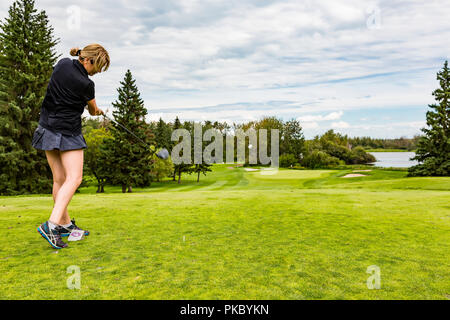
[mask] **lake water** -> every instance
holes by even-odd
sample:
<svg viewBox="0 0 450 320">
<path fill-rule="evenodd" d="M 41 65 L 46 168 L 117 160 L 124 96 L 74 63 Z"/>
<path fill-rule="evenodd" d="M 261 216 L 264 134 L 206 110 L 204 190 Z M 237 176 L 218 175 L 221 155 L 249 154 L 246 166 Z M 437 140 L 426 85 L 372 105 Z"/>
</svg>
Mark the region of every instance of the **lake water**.
<svg viewBox="0 0 450 320">
<path fill-rule="evenodd" d="M 414 152 L 368 152 L 371 154 L 378 160 L 372 164 L 376 166 L 383 167 L 400 167 L 404 168 L 413 166 L 418 164 L 418 162 L 414 160 L 414 161 L 408 160 L 416 155 Z"/>
</svg>

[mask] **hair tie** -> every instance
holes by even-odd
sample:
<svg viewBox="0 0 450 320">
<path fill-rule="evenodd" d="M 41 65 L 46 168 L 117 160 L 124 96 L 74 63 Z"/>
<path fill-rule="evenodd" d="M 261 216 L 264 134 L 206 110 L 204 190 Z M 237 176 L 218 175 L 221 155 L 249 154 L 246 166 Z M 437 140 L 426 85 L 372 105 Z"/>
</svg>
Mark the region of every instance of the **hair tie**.
<svg viewBox="0 0 450 320">
<path fill-rule="evenodd" d="M 76 56 L 80 56 L 81 54 L 81 49 L 80 49 L 76 52 Z"/>
</svg>

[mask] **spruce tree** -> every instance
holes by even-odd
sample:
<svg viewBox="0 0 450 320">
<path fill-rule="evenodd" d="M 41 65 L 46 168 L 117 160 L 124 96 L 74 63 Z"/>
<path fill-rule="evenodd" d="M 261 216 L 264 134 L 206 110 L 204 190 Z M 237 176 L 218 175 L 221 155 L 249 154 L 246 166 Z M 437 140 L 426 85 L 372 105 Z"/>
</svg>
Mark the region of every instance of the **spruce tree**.
<svg viewBox="0 0 450 320">
<path fill-rule="evenodd" d="M 445 61 L 443 69 L 437 73 L 437 79 L 441 86 L 432 93 L 438 103 L 430 105 L 431 110 L 427 111 L 426 116 L 427 127 L 420 130 L 426 134 L 419 139 L 416 154 L 411 160 L 417 160 L 419 164 L 408 169 L 408 176 L 450 176 L 450 108 L 449 104 L 450 92 L 450 75 L 447 61 Z"/>
<path fill-rule="evenodd" d="M 160 118 L 156 126 L 155 131 L 155 136 L 156 146 L 159 148 L 166 148 L 167 150 L 171 150 L 171 129 L 169 125 L 164 122 L 162 118 Z"/>
<path fill-rule="evenodd" d="M 106 138 L 101 148 L 100 164 L 100 175 L 108 177 L 108 181 L 113 184 L 118 184 L 122 185 L 122 192 L 132 192 L 132 185 L 140 187 L 149 186 L 151 181 L 152 157 L 155 151 L 150 149 L 132 135 L 122 128 L 114 124 L 110 127 L 113 138 Z M 144 121 L 147 114 L 144 104 L 130 70 L 127 70 L 124 80 L 120 82 L 121 86 L 118 90 L 119 95 L 117 101 L 113 103 L 114 110 L 113 113 L 114 119 L 132 132 L 138 137 L 149 145 L 154 145 L 154 138 L 149 129 L 149 125 Z"/>
<path fill-rule="evenodd" d="M 205 159 L 203 159 L 201 164 L 194 164 L 194 168 L 191 168 L 191 173 L 196 173 L 197 175 L 197 182 L 199 182 L 201 173 L 206 176 L 207 172 L 211 172 L 212 171 L 211 166 L 212 168 L 212 165 L 205 162 Z M 205 121 L 205 123 L 202 127 L 202 137 L 203 137 L 206 131 L 213 128 L 211 121 Z M 206 142 L 202 140 L 202 154 L 206 147 L 210 142 Z M 194 156 L 194 149 L 191 154 L 193 158 Z M 213 152 L 213 156 L 215 156 L 215 152 Z M 192 159 L 192 163 L 194 163 L 194 159 Z M 194 146 L 193 142 L 191 146 Z M 193 137 L 194 133 L 192 133 Z"/>
<path fill-rule="evenodd" d="M 193 168 L 192 162 L 188 164 L 183 163 L 179 164 L 174 164 L 174 169 L 173 180 L 175 180 L 175 176 L 178 175 L 178 183 L 179 185 L 181 183 L 181 179 L 182 173 L 191 173 Z M 193 149 L 193 138 L 194 140 L 193 131 L 194 127 L 193 126 L 190 122 L 186 122 L 182 125 L 178 117 L 176 117 L 174 124 L 174 130 L 179 129 L 185 129 L 190 132 L 191 140 L 191 149 Z M 174 146 L 180 142 L 182 138 L 180 137 L 179 141 L 177 141 L 173 142 L 173 146 Z M 191 155 L 193 154 L 191 150 Z"/>
<path fill-rule="evenodd" d="M 9 195 L 31 193 L 51 193 L 52 183 L 52 174 L 43 151 L 38 151 L 32 147 L 32 136 L 38 124 L 41 106 L 52 71 L 58 57 L 53 49 L 59 40 L 53 38 L 53 28 L 49 25 L 49 21 L 45 11 L 37 11 L 33 0 L 20 0 L 14 2 L 9 9 L 8 15 L 0 24 L 0 195 Z"/>
<path fill-rule="evenodd" d="M 182 125 L 177 115 L 176 118 L 174 122 L 173 128 L 174 130 L 182 128 Z M 174 165 L 174 169 L 172 177 L 173 177 L 173 181 L 175 181 L 177 172 L 178 172 L 179 166 L 180 165 Z M 172 151 L 172 148 L 180 141 L 172 141 L 171 149 Z"/>
</svg>

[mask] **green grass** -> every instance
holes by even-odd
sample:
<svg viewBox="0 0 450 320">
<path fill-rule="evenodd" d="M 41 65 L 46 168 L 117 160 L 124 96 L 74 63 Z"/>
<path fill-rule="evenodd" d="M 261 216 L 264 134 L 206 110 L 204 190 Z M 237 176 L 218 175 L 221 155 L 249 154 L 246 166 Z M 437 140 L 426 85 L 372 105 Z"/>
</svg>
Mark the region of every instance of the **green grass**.
<svg viewBox="0 0 450 320">
<path fill-rule="evenodd" d="M 358 178 L 340 178 L 353 170 L 281 170 L 275 175 L 263 175 L 259 172 L 248 172 L 241 168 L 229 169 L 230 165 L 219 165 L 197 184 L 194 176 L 186 176 L 180 186 L 169 180 L 154 184 L 149 188 L 135 188 L 133 193 L 122 194 L 120 187 L 106 186 L 106 194 L 95 194 L 96 186 L 84 187 L 73 198 L 68 210 L 81 227 L 85 227 L 92 232 L 85 240 L 69 243 L 69 247 L 58 251 L 51 248 L 36 231 L 36 227 L 48 218 L 53 204 L 51 195 L 0 197 L 0 299 L 448 299 L 450 295 L 450 204 L 450 177 L 406 178 L 406 171 L 375 169 Z M 66 268 L 75 264 L 81 268 L 81 290 L 68 290 Z M 381 290 L 368 290 L 366 268 L 375 264 L 381 268 Z"/>
</svg>

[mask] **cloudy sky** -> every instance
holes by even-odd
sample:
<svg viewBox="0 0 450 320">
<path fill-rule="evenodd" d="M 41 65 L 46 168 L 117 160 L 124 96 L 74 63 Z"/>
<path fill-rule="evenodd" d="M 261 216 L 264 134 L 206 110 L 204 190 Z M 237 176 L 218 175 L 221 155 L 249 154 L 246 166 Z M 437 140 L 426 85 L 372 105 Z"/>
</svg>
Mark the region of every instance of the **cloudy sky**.
<svg viewBox="0 0 450 320">
<path fill-rule="evenodd" d="M 396 1 L 334 0 L 325 1 L 315 0 L 274 1 L 268 0 L 211 0 L 207 1 L 193 0 L 130 0 L 78 1 L 36 0 L 37 7 L 46 11 L 60 41 L 56 51 L 66 58 L 71 47 L 81 47 L 94 42 L 103 44 L 110 53 L 112 64 L 108 72 L 95 76 L 97 102 L 104 111 L 117 97 L 116 89 L 128 68 L 132 71 L 149 112 L 149 121 L 161 118 L 172 121 L 177 114 L 181 120 L 217 120 L 232 123 L 259 119 L 264 116 L 276 116 L 285 120 L 296 118 L 302 123 L 306 139 L 331 129 L 352 136 L 369 136 L 383 138 L 409 137 L 421 133 L 420 128 L 425 126 L 425 114 L 434 97 L 430 94 L 438 85 L 436 74 L 450 54 L 450 1 L 400 0 Z M 0 19 L 4 18 L 13 0 L 1 0 L 0 5 Z"/>
</svg>

